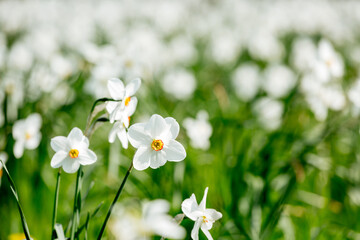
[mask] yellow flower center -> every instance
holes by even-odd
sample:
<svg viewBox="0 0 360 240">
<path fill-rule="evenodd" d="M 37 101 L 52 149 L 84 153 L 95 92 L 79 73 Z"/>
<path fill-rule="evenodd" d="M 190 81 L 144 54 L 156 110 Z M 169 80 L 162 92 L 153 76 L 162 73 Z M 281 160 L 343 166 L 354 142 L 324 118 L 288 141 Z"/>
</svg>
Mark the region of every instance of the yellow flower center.
<svg viewBox="0 0 360 240">
<path fill-rule="evenodd" d="M 206 217 L 207 216 L 202 216 L 204 224 L 205 223 L 209 222 L 208 221 Z"/>
<path fill-rule="evenodd" d="M 25 134 L 25 139 L 28 140 L 31 138 L 31 133 L 30 135 L 27 131 Z"/>
<path fill-rule="evenodd" d="M 129 106 L 128 105 L 131 99 L 131 97 L 127 97 L 125 100 L 125 106 Z"/>
<path fill-rule="evenodd" d="M 0 179 L 2 177 L 3 173 L 3 169 L 0 169 Z"/>
<path fill-rule="evenodd" d="M 164 142 L 163 144 L 162 140 L 158 139 L 154 139 L 156 140 L 152 140 L 154 141 L 152 142 L 151 147 L 156 151 L 162 150 L 163 148 Z"/>
<path fill-rule="evenodd" d="M 69 156 L 72 158 L 77 158 L 79 154 L 79 151 L 76 149 L 71 149 L 69 152 Z"/>
</svg>

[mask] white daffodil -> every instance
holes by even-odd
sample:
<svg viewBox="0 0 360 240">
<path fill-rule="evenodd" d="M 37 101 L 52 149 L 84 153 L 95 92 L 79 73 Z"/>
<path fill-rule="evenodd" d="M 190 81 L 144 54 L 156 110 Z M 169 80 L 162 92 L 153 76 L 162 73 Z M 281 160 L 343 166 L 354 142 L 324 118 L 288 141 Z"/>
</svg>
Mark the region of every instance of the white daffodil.
<svg viewBox="0 0 360 240">
<path fill-rule="evenodd" d="M 127 240 L 138 240 L 140 239 L 145 240 L 152 239 L 152 236 L 156 235 L 172 239 L 184 239 L 186 232 L 184 228 L 178 225 L 178 223 L 174 220 L 172 216 L 168 215 L 170 205 L 168 201 L 161 199 L 155 199 L 157 200 L 142 202 L 141 207 L 141 213 L 140 208 L 130 205 L 117 207 L 110 229 L 116 239 Z"/>
<path fill-rule="evenodd" d="M 74 127 L 71 131 L 67 137 L 62 136 L 58 136 L 51 139 L 51 145 L 52 149 L 56 152 L 51 161 L 51 167 L 58 168 L 62 166 L 65 172 L 69 173 L 73 173 L 77 171 L 81 165 L 89 165 L 95 163 L 97 159 L 96 155 L 93 151 L 89 149 L 89 141 L 87 137 L 83 135 L 82 131 L 78 128 Z"/>
<path fill-rule="evenodd" d="M 15 122 L 12 131 L 15 142 L 14 149 L 14 154 L 17 159 L 23 156 L 24 149 L 35 149 L 39 145 L 41 138 L 41 134 L 40 130 L 42 123 L 42 119 L 39 113 L 35 113 L 30 115 L 25 119 L 19 120 Z"/>
<path fill-rule="evenodd" d="M 318 58 L 314 65 L 314 69 L 317 76 L 319 80 L 323 82 L 329 82 L 331 77 L 339 78 L 343 76 L 344 72 L 344 64 L 340 54 L 337 53 L 334 49 L 330 42 L 326 40 L 321 40 L 319 44 L 318 51 Z"/>
<path fill-rule="evenodd" d="M 182 161 L 186 156 L 186 152 L 183 146 L 174 139 L 178 136 L 179 130 L 179 125 L 175 119 L 170 117 L 164 119 L 164 118 L 156 114 L 154 114 L 147 123 L 138 123 L 130 126 L 128 134 L 129 141 L 134 147 L 138 149 L 135 154 L 133 160 L 134 168 L 138 170 L 143 170 L 149 167 L 149 166 L 154 169 L 164 165 L 167 161 L 176 161 L 174 162 Z"/>
<path fill-rule="evenodd" d="M 113 143 L 115 140 L 116 136 L 118 137 L 124 149 L 127 149 L 128 147 L 128 142 L 127 129 L 129 126 L 130 117 L 128 117 L 125 115 L 123 115 L 120 121 L 115 121 L 115 123 L 110 131 L 108 139 L 110 143 Z"/>
<path fill-rule="evenodd" d="M 0 155 L 0 161 L 1 159 L 0 164 L 0 187 L 1 185 L 1 180 L 3 173 L 3 164 L 6 164 L 6 162 L 8 158 L 7 154 L 5 152 L 1 152 Z"/>
<path fill-rule="evenodd" d="M 190 144 L 195 148 L 197 148 L 205 150 L 209 149 L 210 145 L 210 141 L 209 140 L 212 134 L 213 129 L 211 125 L 208 120 L 209 117 L 207 112 L 204 110 L 202 110 L 198 112 L 196 119 L 188 118 L 184 120 L 183 124 L 190 139 Z"/>
<path fill-rule="evenodd" d="M 222 217 L 221 213 L 213 209 L 206 209 L 206 201 L 208 190 L 208 186 L 205 190 L 203 198 L 198 206 L 196 198 L 193 193 L 190 198 L 184 200 L 181 206 L 184 214 L 192 220 L 196 222 L 192 230 L 191 235 L 192 240 L 199 240 L 199 227 L 201 229 L 208 239 L 212 240 L 213 239 L 209 231 L 211 229 L 214 222 Z"/>
<path fill-rule="evenodd" d="M 137 104 L 137 98 L 133 96 L 139 88 L 141 84 L 140 77 L 133 80 L 125 87 L 122 81 L 116 78 L 111 78 L 113 79 L 108 80 L 108 90 L 112 99 L 117 101 L 108 101 L 106 108 L 110 115 L 110 121 L 112 124 L 115 120 L 119 120 L 125 115 L 127 117 L 132 115 L 135 111 Z M 122 102 L 115 102 L 120 100 Z"/>
</svg>

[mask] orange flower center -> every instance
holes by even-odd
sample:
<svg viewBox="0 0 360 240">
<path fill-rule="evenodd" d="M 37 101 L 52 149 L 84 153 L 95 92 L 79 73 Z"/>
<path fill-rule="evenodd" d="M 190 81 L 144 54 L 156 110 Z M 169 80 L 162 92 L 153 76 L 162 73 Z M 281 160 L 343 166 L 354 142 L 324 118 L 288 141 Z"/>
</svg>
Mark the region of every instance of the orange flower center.
<svg viewBox="0 0 360 240">
<path fill-rule="evenodd" d="M 77 158 L 79 154 L 79 151 L 76 149 L 71 149 L 69 152 L 69 156 L 72 158 Z"/>
<path fill-rule="evenodd" d="M 3 173 L 3 169 L 0 169 L 0 179 L 2 177 Z"/>
<path fill-rule="evenodd" d="M 129 106 L 128 105 L 131 99 L 131 97 L 127 97 L 125 100 L 125 106 Z"/>
<path fill-rule="evenodd" d="M 25 139 L 28 140 L 31 138 L 31 133 L 30 135 L 27 131 L 25 134 Z"/>
<path fill-rule="evenodd" d="M 152 141 L 151 147 L 156 151 L 158 151 L 163 149 L 164 143 L 163 144 L 162 140 L 158 139 L 156 139 Z"/>
</svg>

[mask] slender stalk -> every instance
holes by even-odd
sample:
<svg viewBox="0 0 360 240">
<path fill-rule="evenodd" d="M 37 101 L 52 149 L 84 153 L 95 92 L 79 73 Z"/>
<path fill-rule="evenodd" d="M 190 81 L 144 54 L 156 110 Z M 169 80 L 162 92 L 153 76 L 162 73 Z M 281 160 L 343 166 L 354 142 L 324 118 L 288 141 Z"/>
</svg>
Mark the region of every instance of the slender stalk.
<svg viewBox="0 0 360 240">
<path fill-rule="evenodd" d="M 106 227 L 106 225 L 112 212 L 113 208 L 117 201 L 120 195 L 129 176 L 133 166 L 133 165 L 132 161 L 131 164 L 128 169 L 124 178 L 112 203 L 108 211 L 106 216 L 99 234 L 97 240 L 101 240 L 103 233 Z"/>
<path fill-rule="evenodd" d="M 71 240 L 74 240 L 76 230 L 77 226 L 78 219 L 79 213 L 78 199 L 79 195 L 79 189 L 81 174 L 82 170 L 82 166 L 81 165 L 77 173 L 76 185 L 75 192 L 74 200 L 73 215 L 72 223 L 71 236 Z"/>
<path fill-rule="evenodd" d="M 10 174 L 6 166 L 2 160 L 0 160 L 0 161 L 2 164 L 4 170 L 5 170 L 10 186 L 10 188 L 16 201 L 19 212 L 21 219 L 22 225 L 26 239 L 26 240 L 30 240 L 30 234 L 28 226 L 21 206 L 16 188 L 13 180 L 12 179 Z"/>
<path fill-rule="evenodd" d="M 51 239 L 54 239 L 54 234 L 55 226 L 56 222 L 57 214 L 58 198 L 60 185 L 61 173 L 61 168 L 59 168 L 57 178 L 56 188 L 55 191 L 54 206 L 53 210 L 52 227 L 52 234 Z"/>
</svg>

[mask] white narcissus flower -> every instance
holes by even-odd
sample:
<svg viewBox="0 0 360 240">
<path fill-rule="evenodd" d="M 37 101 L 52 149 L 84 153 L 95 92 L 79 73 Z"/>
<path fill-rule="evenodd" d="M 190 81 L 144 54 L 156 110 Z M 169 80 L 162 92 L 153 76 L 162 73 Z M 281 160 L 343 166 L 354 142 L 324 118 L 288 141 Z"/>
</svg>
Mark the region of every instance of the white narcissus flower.
<svg viewBox="0 0 360 240">
<path fill-rule="evenodd" d="M 179 133 L 179 125 L 175 119 L 170 117 L 164 119 L 164 118 L 156 114 L 154 114 L 147 123 L 138 123 L 131 126 L 128 132 L 128 137 L 131 144 L 138 149 L 135 154 L 133 160 L 134 168 L 138 170 L 143 170 L 149 167 L 149 166 L 154 169 L 164 165 L 168 161 L 176 161 L 174 162 L 182 161 L 186 156 L 186 152 L 183 146 L 175 140 Z"/>
<path fill-rule="evenodd" d="M 319 44 L 318 51 L 318 58 L 314 65 L 314 70 L 318 78 L 321 82 L 329 82 L 331 77 L 339 78 L 343 76 L 344 72 L 344 64 L 341 55 L 336 52 L 330 42 L 326 40 L 321 40 Z"/>
<path fill-rule="evenodd" d="M 196 198 L 193 193 L 190 198 L 184 200 L 181 206 L 184 214 L 192 220 L 196 222 L 192 230 L 191 235 L 192 240 L 199 240 L 199 229 L 201 229 L 208 239 L 212 240 L 213 239 L 209 231 L 211 229 L 214 222 L 222 217 L 221 213 L 213 209 L 206 209 L 206 201 L 208 190 L 208 186 L 205 190 L 203 198 L 198 206 Z"/>
<path fill-rule="evenodd" d="M 25 119 L 20 120 L 16 121 L 13 127 L 12 131 L 13 137 L 15 141 L 14 150 L 14 155 L 17 159 L 23 156 L 24 149 L 35 149 L 39 145 L 41 138 L 41 134 L 40 130 L 42 123 L 42 119 L 39 113 L 35 113 L 30 115 Z"/>
<path fill-rule="evenodd" d="M 110 229 L 116 239 L 127 240 L 137 240 L 141 239 L 143 240 L 152 239 L 152 236 L 156 235 L 172 239 L 184 239 L 186 232 L 184 228 L 178 225 L 178 223 L 174 220 L 172 216 L 168 215 L 170 205 L 168 201 L 161 199 L 157 199 L 149 202 L 143 202 L 141 212 L 139 208 L 130 206 L 126 206 L 117 207 Z"/>
<path fill-rule="evenodd" d="M 209 149 L 210 145 L 210 141 L 209 140 L 212 134 L 212 127 L 208 120 L 209 117 L 207 112 L 204 110 L 202 110 L 198 112 L 196 119 L 188 118 L 184 120 L 183 124 L 189 137 L 191 141 L 190 142 L 193 147 L 205 150 Z"/>
<path fill-rule="evenodd" d="M 141 84 L 140 77 L 133 80 L 125 87 L 122 81 L 116 78 L 111 78 L 113 79 L 108 80 L 108 90 L 112 99 L 117 101 L 108 101 L 106 108 L 110 115 L 110 121 L 112 124 L 115 120 L 119 120 L 125 115 L 127 117 L 131 116 L 135 111 L 137 104 L 137 98 L 133 96 L 139 88 Z M 122 102 L 115 102 L 120 100 Z"/>
<path fill-rule="evenodd" d="M 51 167 L 58 168 L 62 166 L 65 172 L 69 173 L 73 173 L 77 171 L 81 165 L 89 165 L 95 163 L 97 159 L 96 155 L 93 151 L 89 149 L 89 141 L 87 137 L 83 135 L 82 131 L 78 128 L 74 127 L 71 131 L 67 137 L 62 136 L 58 136 L 51 139 L 51 145 L 52 149 L 56 152 L 51 161 Z"/>
</svg>

